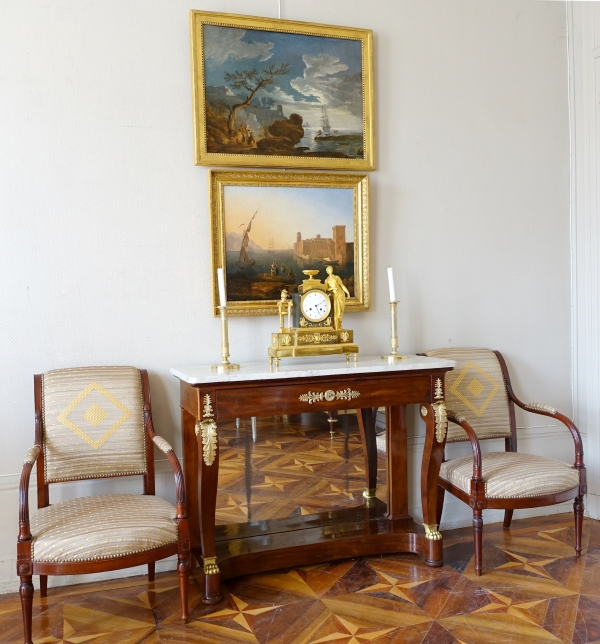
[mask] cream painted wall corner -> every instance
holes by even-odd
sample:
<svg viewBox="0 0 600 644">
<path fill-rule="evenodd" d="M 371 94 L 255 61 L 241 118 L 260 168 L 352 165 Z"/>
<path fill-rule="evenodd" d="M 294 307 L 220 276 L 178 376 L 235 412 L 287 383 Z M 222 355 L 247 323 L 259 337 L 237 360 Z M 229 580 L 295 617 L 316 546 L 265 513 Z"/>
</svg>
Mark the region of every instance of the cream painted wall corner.
<svg viewBox="0 0 600 644">
<path fill-rule="evenodd" d="M 586 514 L 600 520 L 600 259 L 600 213 L 598 173 L 600 169 L 600 148 L 598 144 L 600 121 L 597 98 L 600 91 L 600 7 L 598 3 L 577 3 L 567 2 L 567 23 L 569 27 L 569 93 L 571 140 L 571 204 L 573 347 L 573 382 L 576 422 L 585 432 L 584 452 L 587 469 L 588 488 Z"/>
</svg>

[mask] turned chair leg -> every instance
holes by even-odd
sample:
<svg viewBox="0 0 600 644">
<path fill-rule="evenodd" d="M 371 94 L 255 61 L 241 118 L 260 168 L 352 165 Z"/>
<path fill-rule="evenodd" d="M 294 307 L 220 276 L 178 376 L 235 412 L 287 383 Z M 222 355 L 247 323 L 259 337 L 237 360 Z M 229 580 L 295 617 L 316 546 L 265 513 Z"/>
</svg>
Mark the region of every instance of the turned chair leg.
<svg viewBox="0 0 600 644">
<path fill-rule="evenodd" d="M 482 510 L 473 510 L 473 528 L 474 542 L 475 564 L 475 574 L 480 577 L 482 573 L 482 535 L 483 529 Z"/>
<path fill-rule="evenodd" d="M 582 550 L 581 546 L 582 536 L 582 532 L 584 509 L 584 505 L 583 496 L 579 496 L 575 498 L 573 506 L 575 522 L 575 544 L 576 556 L 578 559 L 581 555 Z"/>
<path fill-rule="evenodd" d="M 40 584 L 40 597 L 42 598 L 47 598 L 48 576 L 46 575 L 41 575 L 39 576 Z"/>
<path fill-rule="evenodd" d="M 21 582 L 19 592 L 21 602 L 23 619 L 24 633 L 24 644 L 32 644 L 32 606 L 33 602 L 34 588 L 31 575 L 20 577 Z"/>
<path fill-rule="evenodd" d="M 187 623 L 189 618 L 188 611 L 188 595 L 190 564 L 190 556 L 189 552 L 185 558 L 181 558 L 181 552 L 178 561 L 178 568 L 181 604 L 182 616 L 182 622 Z"/>
<path fill-rule="evenodd" d="M 438 485 L 437 492 L 436 518 L 439 529 L 441 522 L 441 520 L 445 495 L 445 489 Z"/>
<path fill-rule="evenodd" d="M 150 562 L 152 563 L 148 563 L 148 581 L 150 582 L 154 582 L 155 578 L 155 562 Z"/>
<path fill-rule="evenodd" d="M 505 509 L 504 514 L 503 528 L 509 530 L 513 515 L 513 509 Z"/>
</svg>

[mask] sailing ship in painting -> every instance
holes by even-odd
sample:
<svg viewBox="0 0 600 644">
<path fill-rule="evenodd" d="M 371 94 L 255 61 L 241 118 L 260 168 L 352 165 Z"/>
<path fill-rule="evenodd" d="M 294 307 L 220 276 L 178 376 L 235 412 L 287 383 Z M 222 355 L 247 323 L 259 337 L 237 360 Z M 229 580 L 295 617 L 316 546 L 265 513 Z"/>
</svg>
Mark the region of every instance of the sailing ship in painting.
<svg viewBox="0 0 600 644">
<path fill-rule="evenodd" d="M 314 136 L 315 140 L 330 140 L 337 131 L 332 132 L 330 125 L 326 107 L 325 105 L 322 105 L 321 128 L 315 137 Z"/>
<path fill-rule="evenodd" d="M 290 288 L 296 282 L 296 272 L 280 257 L 286 251 L 275 250 L 273 236 L 269 236 L 266 257 L 263 249 L 251 243 L 250 235 L 253 223 L 258 212 L 258 208 L 244 228 L 237 257 L 234 261 L 235 268 L 233 270 L 228 260 L 227 271 L 228 292 L 231 299 L 261 299 L 279 296 L 282 287 Z"/>
<path fill-rule="evenodd" d="M 236 261 L 237 268 L 246 269 L 254 268 L 255 263 L 255 259 L 249 257 L 247 250 L 250 239 L 249 235 L 253 221 L 259 209 L 257 209 L 244 231 L 240 249 L 239 257 Z"/>
<path fill-rule="evenodd" d="M 328 113 L 325 105 L 322 105 L 321 128 L 314 137 L 314 141 L 335 141 L 358 142 L 362 141 L 362 135 L 352 134 L 339 134 L 337 130 L 332 130 L 330 125 Z"/>
</svg>

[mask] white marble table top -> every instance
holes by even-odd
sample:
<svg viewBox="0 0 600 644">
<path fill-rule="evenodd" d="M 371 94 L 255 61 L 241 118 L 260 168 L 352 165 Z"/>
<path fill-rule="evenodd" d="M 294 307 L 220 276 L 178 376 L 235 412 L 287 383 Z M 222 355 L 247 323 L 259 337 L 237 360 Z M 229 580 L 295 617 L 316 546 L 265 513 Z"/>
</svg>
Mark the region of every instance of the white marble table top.
<svg viewBox="0 0 600 644">
<path fill-rule="evenodd" d="M 390 365 L 379 356 L 359 356 L 357 364 L 352 358 L 347 366 L 345 357 L 340 355 L 323 358 L 299 358 L 281 359 L 279 367 L 270 366 L 268 362 L 241 364 L 240 368 L 221 375 L 209 365 L 178 367 L 170 368 L 171 373 L 181 380 L 191 385 L 208 383 L 265 380 L 306 377 L 312 378 L 322 376 L 390 372 L 447 368 L 456 367 L 456 362 L 451 360 L 412 355 L 406 359 Z"/>
</svg>

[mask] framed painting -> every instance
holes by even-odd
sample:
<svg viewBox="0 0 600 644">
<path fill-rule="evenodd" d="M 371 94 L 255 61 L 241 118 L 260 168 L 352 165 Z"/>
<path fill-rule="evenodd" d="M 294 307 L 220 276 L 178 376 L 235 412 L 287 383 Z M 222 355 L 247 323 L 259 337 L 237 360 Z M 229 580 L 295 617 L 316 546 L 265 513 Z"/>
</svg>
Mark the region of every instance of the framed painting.
<svg viewBox="0 0 600 644">
<path fill-rule="evenodd" d="M 362 171 L 374 169 L 372 50 L 372 31 L 363 29 L 338 27 L 308 23 L 192 10 L 190 14 L 195 154 L 196 165 L 244 166 L 337 169 Z"/>
<path fill-rule="evenodd" d="M 297 292 L 298 285 L 307 278 L 303 270 L 318 270 L 317 279 L 325 280 L 328 265 L 342 279 L 350 294 L 346 306 L 346 312 L 367 311 L 370 307 L 369 278 L 369 232 L 368 175 L 333 173 L 320 173 L 211 170 L 209 174 L 213 279 L 213 315 L 218 316 L 218 298 L 217 268 L 224 268 L 228 315 L 276 315 L 278 301 L 284 288 L 290 294 Z"/>
</svg>

